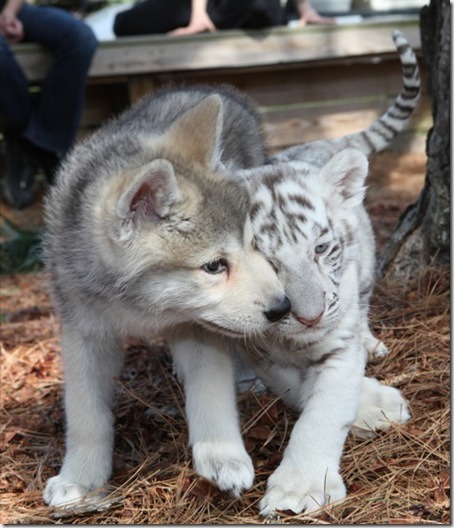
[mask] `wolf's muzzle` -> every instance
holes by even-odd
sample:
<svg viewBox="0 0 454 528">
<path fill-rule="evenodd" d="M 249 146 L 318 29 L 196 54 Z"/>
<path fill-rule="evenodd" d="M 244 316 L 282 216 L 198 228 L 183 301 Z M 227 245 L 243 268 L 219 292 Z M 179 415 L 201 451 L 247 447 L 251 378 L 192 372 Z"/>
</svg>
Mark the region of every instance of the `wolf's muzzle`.
<svg viewBox="0 0 454 528">
<path fill-rule="evenodd" d="M 288 297 L 286 295 L 278 301 L 272 308 L 264 312 L 265 317 L 271 322 L 275 322 L 277 321 L 286 315 L 291 311 L 291 303 Z"/>
</svg>

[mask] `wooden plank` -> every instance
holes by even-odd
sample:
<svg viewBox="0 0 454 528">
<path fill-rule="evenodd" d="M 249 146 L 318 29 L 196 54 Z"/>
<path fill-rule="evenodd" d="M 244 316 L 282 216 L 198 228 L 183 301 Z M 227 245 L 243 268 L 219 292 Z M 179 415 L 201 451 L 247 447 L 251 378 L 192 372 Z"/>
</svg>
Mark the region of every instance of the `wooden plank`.
<svg viewBox="0 0 454 528">
<path fill-rule="evenodd" d="M 289 104 L 305 102 L 306 103 L 354 97 L 397 95 L 402 85 L 402 75 L 400 63 L 396 54 L 378 62 L 348 62 L 340 64 L 321 65 L 303 64 L 297 68 L 284 68 L 271 73 L 263 71 L 246 73 L 232 72 L 214 75 L 208 72 L 160 74 L 156 76 L 156 81 L 161 85 L 184 82 L 188 84 L 195 83 L 221 84 L 223 83 L 232 84 L 247 94 L 260 105 L 267 106 L 285 103 Z M 422 69 L 422 85 L 425 86 L 424 72 Z"/>
<path fill-rule="evenodd" d="M 335 58 L 393 53 L 394 49 L 390 36 L 390 29 L 386 27 L 373 29 L 361 26 L 351 28 L 347 32 L 345 28 L 311 28 L 261 32 L 257 35 L 253 33 L 225 32 L 221 35 L 217 33 L 189 38 L 170 38 L 150 37 L 147 42 L 133 38 L 104 47 L 103 53 L 97 55 L 91 73 L 98 75 L 112 74 L 117 71 L 131 73 L 202 70 L 203 69 L 259 66 L 294 63 Z M 408 27 L 406 33 L 412 44 L 419 48 L 419 30 L 415 27 Z"/>
<path fill-rule="evenodd" d="M 101 43 L 95 56 L 90 71 L 90 78 L 116 75 L 233 68 L 262 67 L 346 58 L 384 55 L 396 53 L 391 38 L 392 29 L 401 28 L 415 50 L 420 48 L 419 30 L 416 18 L 395 20 L 391 23 L 369 21 L 349 26 L 311 26 L 303 28 L 291 28 L 283 27 L 257 31 L 225 31 L 185 37 L 149 36 L 145 37 L 126 37 Z M 35 44 L 21 44 L 12 48 L 31 81 L 41 80 L 49 66 L 49 55 Z"/>
</svg>

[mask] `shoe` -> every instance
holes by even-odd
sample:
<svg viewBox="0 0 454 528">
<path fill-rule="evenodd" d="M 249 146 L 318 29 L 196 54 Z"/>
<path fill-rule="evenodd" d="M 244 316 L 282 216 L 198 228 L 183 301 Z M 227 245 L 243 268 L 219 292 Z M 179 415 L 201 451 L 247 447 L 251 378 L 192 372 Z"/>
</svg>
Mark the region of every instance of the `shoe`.
<svg viewBox="0 0 454 528">
<path fill-rule="evenodd" d="M 24 138 L 22 141 L 25 150 L 29 153 L 30 157 L 34 159 L 37 164 L 41 166 L 50 185 L 53 183 L 56 172 L 62 160 L 53 152 L 44 149 L 36 145 L 29 140 Z"/>
<path fill-rule="evenodd" d="M 21 139 L 18 134 L 7 133 L 5 136 L 5 144 L 6 148 L 5 157 L 5 172 L 3 184 L 3 193 L 6 200 L 10 205 L 18 209 L 24 208 L 28 206 L 33 202 L 35 194 L 35 178 L 38 172 L 38 166 L 33 157 L 30 156 L 23 147 Z"/>
</svg>

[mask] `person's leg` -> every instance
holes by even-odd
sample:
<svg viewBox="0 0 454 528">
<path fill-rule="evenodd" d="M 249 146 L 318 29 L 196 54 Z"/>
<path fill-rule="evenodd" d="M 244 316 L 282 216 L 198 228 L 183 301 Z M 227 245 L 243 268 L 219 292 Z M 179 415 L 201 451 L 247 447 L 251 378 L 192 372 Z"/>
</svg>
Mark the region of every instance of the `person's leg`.
<svg viewBox="0 0 454 528">
<path fill-rule="evenodd" d="M 283 24 L 285 19 L 283 9 L 279 0 L 220 0 L 220 1 L 208 3 L 208 12 L 215 25 L 218 29 L 233 29 L 237 28 L 246 29 L 260 29 Z"/>
<path fill-rule="evenodd" d="M 2 180 L 3 192 L 6 201 L 11 205 L 18 208 L 26 207 L 33 201 L 35 176 L 38 170 L 37 166 L 33 159 L 24 151 L 21 136 L 21 132 L 28 121 L 31 110 L 31 100 L 29 92 L 29 83 L 16 59 L 2 36 L 0 34 L 0 105 L 1 127 L 4 136 L 5 146 L 5 169 Z"/>
<path fill-rule="evenodd" d="M 4 159 L 5 169 L 2 175 L 2 187 L 3 195 L 7 202 L 12 206 L 19 209 L 26 207 L 32 203 L 35 195 L 35 178 L 38 172 L 38 165 L 34 157 L 30 155 L 24 146 L 23 141 L 19 132 L 13 129 L 4 129 L 5 155 Z"/>
<path fill-rule="evenodd" d="M 254 0 L 251 16 L 246 20 L 242 27 L 244 29 L 259 29 L 282 25 L 285 24 L 285 14 L 282 6 L 280 0 Z"/>
<path fill-rule="evenodd" d="M 144 0 L 131 8 L 120 12 L 116 15 L 113 29 L 116 36 L 127 36 L 149 34 L 163 34 L 180 27 L 187 26 L 190 20 L 191 8 L 191 0 Z"/>
<path fill-rule="evenodd" d="M 0 77 L 2 81 L 0 89 L 0 111 L 2 118 L 4 130 L 11 130 L 18 131 L 22 130 L 27 122 L 31 109 L 31 101 L 29 93 L 29 85 L 28 81 L 5 40 L 0 34 Z"/>
<path fill-rule="evenodd" d="M 235 29 L 243 27 L 244 24 L 251 14 L 255 0 L 208 0 L 207 11 L 216 28 L 219 29 Z"/>
<path fill-rule="evenodd" d="M 62 9 L 47 7 L 36 7 L 25 4 L 18 15 L 24 26 L 27 40 L 41 43 L 52 51 L 54 58 L 52 65 L 42 84 L 39 96 L 23 134 L 31 143 L 61 158 L 73 143 L 80 121 L 84 101 L 86 77 L 97 46 L 97 41 L 91 29 L 83 22 Z"/>
</svg>

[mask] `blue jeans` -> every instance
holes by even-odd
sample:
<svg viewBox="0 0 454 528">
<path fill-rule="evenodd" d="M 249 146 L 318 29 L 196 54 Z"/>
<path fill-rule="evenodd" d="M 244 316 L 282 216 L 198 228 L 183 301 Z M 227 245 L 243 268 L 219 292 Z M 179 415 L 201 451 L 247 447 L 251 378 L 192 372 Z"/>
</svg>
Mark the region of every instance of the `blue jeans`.
<svg viewBox="0 0 454 528">
<path fill-rule="evenodd" d="M 24 4 L 19 12 L 18 17 L 23 24 L 26 42 L 37 42 L 49 49 L 53 56 L 53 62 L 41 86 L 41 91 L 33 96 L 29 91 L 29 83 L 8 45 L 0 34 L 0 110 L 3 120 L 5 132 L 9 131 L 19 133 L 35 145 L 62 157 L 72 145 L 80 122 L 84 101 L 86 76 L 97 46 L 97 40 L 91 29 L 83 22 L 62 9 L 50 7 L 40 7 Z"/>
</svg>

